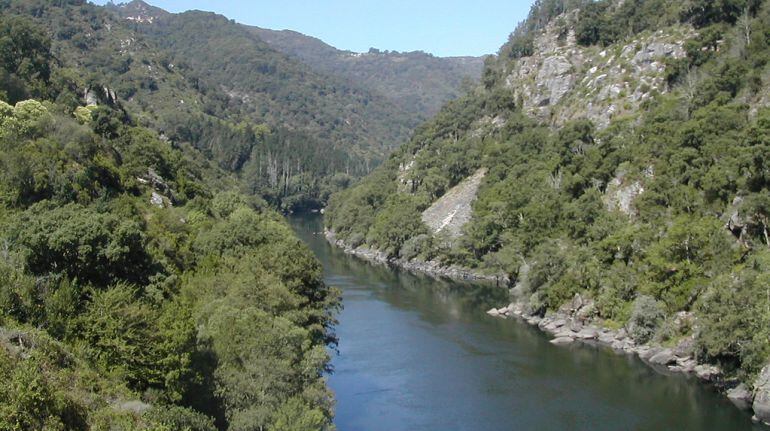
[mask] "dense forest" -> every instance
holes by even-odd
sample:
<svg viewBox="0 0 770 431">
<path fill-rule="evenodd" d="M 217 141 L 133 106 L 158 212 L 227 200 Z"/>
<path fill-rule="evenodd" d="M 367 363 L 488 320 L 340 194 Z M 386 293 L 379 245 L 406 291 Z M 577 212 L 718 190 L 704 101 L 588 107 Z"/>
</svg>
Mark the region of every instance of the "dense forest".
<svg viewBox="0 0 770 431">
<path fill-rule="evenodd" d="M 73 84 L 93 102 L 118 100 L 138 125 L 156 130 L 171 141 L 190 144 L 220 167 L 239 175 L 242 192 L 263 196 L 272 205 L 287 211 L 321 206 L 331 192 L 372 170 L 401 142 L 405 140 L 418 121 L 375 92 L 340 79 L 314 72 L 302 63 L 272 49 L 246 28 L 215 14 L 193 12 L 176 15 L 153 9 L 158 18 L 151 23 L 125 19 L 134 10 L 116 6 L 99 7 L 86 2 L 55 2 L 10 0 L 0 3 L 4 14 L 30 17 L 51 39 L 51 50 Z M 77 100 L 59 100 L 73 108 Z"/>
<path fill-rule="evenodd" d="M 768 101 L 770 46 L 770 2 L 745 0 L 667 2 L 662 0 L 586 1 L 539 0 L 496 57 L 486 63 L 482 84 L 457 101 L 451 102 L 432 120 L 419 128 L 412 140 L 360 184 L 331 198 L 326 225 L 350 245 L 373 247 L 396 259 L 432 261 L 469 268 L 481 273 L 506 275 L 516 295 L 536 314 L 558 309 L 578 293 L 595 301 L 595 316 L 611 327 L 629 327 L 636 342 L 654 341 L 668 346 L 694 334 L 693 354 L 702 362 L 718 364 L 727 372 L 750 383 L 770 357 L 770 112 Z M 558 105 L 549 94 L 534 106 L 518 88 L 554 87 L 550 94 L 564 98 L 561 83 L 569 82 L 581 101 L 607 87 L 591 88 L 585 83 L 607 81 L 615 75 L 620 83 L 603 111 L 632 106 L 600 128 L 590 116 L 562 121 L 530 115 Z M 487 172 L 473 204 L 472 218 L 457 239 L 432 230 L 420 219 L 423 212 L 462 180 L 477 172 Z M 563 67 L 556 82 L 517 82 L 514 74 L 535 57 L 559 66 L 570 53 L 580 53 L 582 64 Z M 636 63 L 659 71 L 661 86 L 631 82 Z M 664 53 L 682 50 L 684 55 L 654 62 L 647 59 L 644 44 Z M 616 72 L 593 78 L 598 68 L 624 57 L 646 62 L 619 64 Z M 673 324 L 681 311 L 695 314 L 697 326 Z M 669 44 L 644 42 L 669 33 L 681 38 Z M 632 99 L 635 84 L 642 88 L 640 97 Z"/>
<path fill-rule="evenodd" d="M 322 283 L 320 264 L 264 199 L 241 193 L 240 179 L 220 167 L 220 160 L 148 127 L 157 124 L 131 105 L 144 103 L 140 96 L 155 86 L 170 87 L 187 78 L 170 70 L 154 78 L 137 73 L 159 67 L 154 51 L 146 57 L 128 58 L 108 49 L 126 30 L 102 10 L 79 0 L 0 2 L 0 244 L 0 430 L 257 430 L 319 430 L 331 423 L 332 399 L 322 374 L 328 370 L 327 346 L 336 342 L 332 327 L 338 302 L 337 292 Z M 109 70 L 122 70 L 136 78 L 113 88 Z M 155 84 L 152 79 L 168 79 L 173 83 Z"/>
<path fill-rule="evenodd" d="M 458 97 L 479 78 L 484 62 L 483 57 L 437 57 L 424 52 L 408 52 L 384 51 L 374 48 L 364 53 L 339 50 L 317 39 L 289 30 L 279 31 L 254 27 L 249 28 L 269 45 L 277 50 L 297 58 L 317 70 L 323 73 L 348 79 L 367 88 L 372 88 L 386 97 L 402 110 L 421 120 L 426 120 L 436 114 L 445 103 Z"/>
</svg>

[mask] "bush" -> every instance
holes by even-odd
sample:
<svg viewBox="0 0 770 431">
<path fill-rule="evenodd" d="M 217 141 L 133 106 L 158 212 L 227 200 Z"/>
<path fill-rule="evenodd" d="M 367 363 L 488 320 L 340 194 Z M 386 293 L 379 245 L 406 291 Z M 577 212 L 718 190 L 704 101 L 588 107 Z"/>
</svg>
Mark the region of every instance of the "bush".
<svg viewBox="0 0 770 431">
<path fill-rule="evenodd" d="M 430 236 L 426 234 L 421 234 L 409 239 L 402 245 L 399 255 L 402 259 L 411 260 L 417 257 L 426 251 L 430 245 Z"/>
<path fill-rule="evenodd" d="M 149 421 L 167 427 L 171 430 L 200 431 L 217 431 L 213 419 L 191 409 L 177 406 L 157 407 L 144 414 L 144 418 Z"/>
<path fill-rule="evenodd" d="M 630 336 L 638 343 L 645 343 L 651 340 L 665 316 L 664 312 L 662 308 L 655 299 L 649 296 L 641 295 L 634 301 L 632 313 L 627 326 Z"/>
</svg>

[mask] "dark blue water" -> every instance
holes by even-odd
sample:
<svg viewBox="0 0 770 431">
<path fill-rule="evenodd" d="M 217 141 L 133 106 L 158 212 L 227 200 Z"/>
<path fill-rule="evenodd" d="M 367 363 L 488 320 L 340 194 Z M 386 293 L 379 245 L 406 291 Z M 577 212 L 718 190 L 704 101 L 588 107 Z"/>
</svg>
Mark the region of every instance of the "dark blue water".
<svg viewBox="0 0 770 431">
<path fill-rule="evenodd" d="M 740 411 L 712 389 L 682 375 L 663 376 L 633 357 L 616 355 L 605 348 L 584 345 L 552 346 L 544 334 L 518 321 L 490 318 L 484 310 L 506 303 L 505 289 L 437 281 L 431 278 L 366 263 L 329 246 L 321 234 L 321 220 L 317 217 L 292 218 L 291 222 L 300 236 L 324 264 L 326 283 L 342 289 L 344 306 L 337 331 L 340 341 L 329 383 L 337 398 L 335 423 L 340 431 L 453 430 L 656 430 L 748 430 L 761 428 L 752 425 L 749 415 Z"/>
</svg>

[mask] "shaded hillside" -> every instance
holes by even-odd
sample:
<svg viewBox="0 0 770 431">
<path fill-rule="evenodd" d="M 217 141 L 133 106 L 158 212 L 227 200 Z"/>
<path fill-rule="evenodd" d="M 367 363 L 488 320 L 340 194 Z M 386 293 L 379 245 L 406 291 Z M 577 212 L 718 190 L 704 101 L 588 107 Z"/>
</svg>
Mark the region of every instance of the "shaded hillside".
<svg viewBox="0 0 770 431">
<path fill-rule="evenodd" d="M 320 264 L 264 200 L 238 192 L 238 178 L 208 160 L 192 145 L 171 141 L 152 126 L 152 111 L 128 109 L 100 72 L 109 71 L 126 59 L 117 50 L 104 57 L 100 49 L 134 36 L 100 9 L 82 2 L 25 1 L 0 4 L 0 79 L 0 351 L 0 430 L 178 430 L 201 431 L 252 429 L 318 430 L 331 426 L 332 396 L 322 375 L 328 370 L 327 346 L 336 341 L 332 329 L 338 294 L 323 283 Z M 155 76 L 158 86 L 185 92 L 177 73 L 169 70 Z M 157 67 L 153 54 L 141 58 L 139 70 Z M 129 66 L 123 75 L 139 72 Z"/>
<path fill-rule="evenodd" d="M 320 40 L 289 30 L 280 31 L 250 27 L 252 31 L 273 48 L 301 60 L 315 70 L 330 75 L 344 78 L 384 95 L 402 110 L 426 119 L 436 114 L 443 104 L 458 97 L 463 91 L 463 83 L 471 84 L 479 79 L 484 61 L 482 57 L 452 57 L 442 58 L 421 52 L 400 53 L 373 49 L 366 53 L 356 53 L 336 49 Z"/>
<path fill-rule="evenodd" d="M 114 13 L 122 7 L 103 8 L 76 1 L 65 4 L 11 1 L 6 10 L 33 18 L 52 36 L 52 49 L 65 66 L 72 69 L 79 96 L 94 103 L 120 101 L 129 115 L 139 123 L 160 130 L 171 142 L 191 144 L 222 167 L 242 174 L 245 191 L 265 196 L 273 203 L 287 208 L 319 204 L 331 190 L 371 170 L 400 142 L 407 137 L 416 121 L 384 99 L 366 90 L 314 72 L 299 62 L 273 50 L 247 31 L 220 16 L 201 13 L 171 15 L 140 2 L 131 3 L 148 15 L 138 14 L 131 8 L 123 18 Z M 69 100 L 69 107 L 82 100 Z"/>
<path fill-rule="evenodd" d="M 364 159 L 376 160 L 386 154 L 408 135 L 409 119 L 385 99 L 362 88 L 349 85 L 342 80 L 315 73 L 303 64 L 277 52 L 244 28 L 219 15 L 201 12 L 188 12 L 157 19 L 151 24 L 138 25 L 137 29 L 146 37 L 173 55 L 173 60 L 178 63 L 185 63 L 210 85 L 212 85 L 242 107 L 245 114 L 271 125 L 278 124 L 290 129 L 302 131 L 334 148 L 342 148 Z"/>
<path fill-rule="evenodd" d="M 728 379 L 739 378 L 751 385 L 770 358 L 768 275 L 770 271 L 770 103 L 770 4 L 765 1 L 574 1 L 544 0 L 536 2 L 529 16 L 485 69 L 481 84 L 459 100 L 448 103 L 436 117 L 419 128 L 412 140 L 357 186 L 331 198 L 326 224 L 351 246 L 370 246 L 403 261 L 428 261 L 442 267 L 458 266 L 509 278 L 514 298 L 538 317 L 558 309 L 578 294 L 591 300 L 590 315 L 583 316 L 608 327 L 623 327 L 634 343 L 677 346 L 679 354 L 722 367 Z M 453 188 L 484 168 L 487 172 L 475 197 L 460 193 Z M 472 217 L 461 228 L 452 223 L 454 212 L 471 204 Z M 767 391 L 754 412 L 765 412 Z M 682 326 L 683 316 L 697 323 Z M 440 202 L 445 195 L 454 201 Z"/>
</svg>

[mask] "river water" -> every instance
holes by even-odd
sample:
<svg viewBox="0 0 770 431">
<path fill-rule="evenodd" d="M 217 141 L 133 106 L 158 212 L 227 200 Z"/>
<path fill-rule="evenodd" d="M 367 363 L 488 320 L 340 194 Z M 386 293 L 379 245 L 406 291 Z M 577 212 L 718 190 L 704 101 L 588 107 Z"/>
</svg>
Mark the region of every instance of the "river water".
<svg viewBox="0 0 770 431">
<path fill-rule="evenodd" d="M 488 317 L 484 310 L 506 303 L 506 289 L 438 280 L 379 265 L 369 264 L 330 246 L 323 238 L 321 217 L 306 216 L 291 218 L 292 226 L 323 263 L 326 283 L 341 289 L 344 309 L 339 316 L 337 352 L 333 352 L 334 373 L 328 379 L 337 401 L 335 423 L 340 431 L 414 431 L 609 430 L 767 430 L 751 423 L 750 415 L 735 408 L 729 401 L 711 388 L 683 375 L 663 376 L 632 356 L 618 355 L 605 348 L 586 345 L 553 346 L 542 332 L 521 322 Z"/>
</svg>

